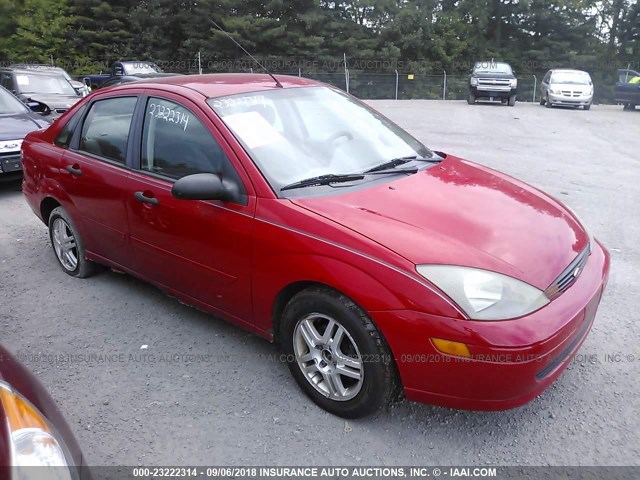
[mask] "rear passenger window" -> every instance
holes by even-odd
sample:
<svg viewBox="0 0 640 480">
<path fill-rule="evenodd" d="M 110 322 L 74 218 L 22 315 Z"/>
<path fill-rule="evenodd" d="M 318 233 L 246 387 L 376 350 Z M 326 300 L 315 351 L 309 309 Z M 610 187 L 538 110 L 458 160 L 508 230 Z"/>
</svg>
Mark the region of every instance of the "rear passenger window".
<svg viewBox="0 0 640 480">
<path fill-rule="evenodd" d="M 195 115 L 183 106 L 167 100 L 151 97 L 148 101 L 145 111 L 141 157 L 141 169 L 147 171 L 172 178 L 177 179 L 187 175 L 199 173 L 214 173 L 223 176 L 230 175 L 236 177 L 235 173 L 222 149 L 211 133 Z"/>
<path fill-rule="evenodd" d="M 64 148 L 68 148 L 70 143 L 73 136 L 73 133 L 81 118 L 86 107 L 82 106 L 65 125 L 60 132 L 56 138 L 54 142 L 56 145 Z"/>
<path fill-rule="evenodd" d="M 127 142 L 132 119 L 137 100 L 136 96 L 101 100 L 94 103 L 88 113 L 82 129 L 79 145 L 79 150 L 106 158 L 122 164 L 126 163 Z"/>
</svg>

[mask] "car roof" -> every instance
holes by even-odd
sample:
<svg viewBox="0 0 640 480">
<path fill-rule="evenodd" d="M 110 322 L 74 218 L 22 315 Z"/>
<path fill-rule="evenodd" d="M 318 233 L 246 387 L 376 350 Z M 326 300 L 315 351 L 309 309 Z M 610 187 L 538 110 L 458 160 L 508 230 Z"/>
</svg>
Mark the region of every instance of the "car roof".
<svg viewBox="0 0 640 480">
<path fill-rule="evenodd" d="M 551 69 L 552 72 L 571 73 L 578 73 L 585 74 L 589 75 L 588 72 L 580 70 L 574 69 Z"/>
<path fill-rule="evenodd" d="M 273 90 L 279 88 L 268 74 L 230 73 L 223 74 L 180 75 L 147 79 L 124 86 L 120 88 L 140 88 L 146 86 L 154 87 L 165 86 L 174 86 L 186 88 L 198 92 L 208 98 L 252 92 Z M 283 88 L 290 88 L 308 86 L 322 86 L 320 82 L 300 77 L 281 75 L 276 76 Z"/>
<path fill-rule="evenodd" d="M 4 67 L 0 69 L 0 71 L 8 71 L 13 72 L 17 74 L 32 75 L 55 76 L 65 77 L 62 71 L 55 69 L 52 67 L 27 68 L 21 67 L 17 68 L 15 67 Z"/>
<path fill-rule="evenodd" d="M 506 65 L 510 66 L 511 65 L 507 62 L 503 61 L 489 60 L 486 60 L 482 61 L 477 61 L 475 62 L 475 66 L 482 65 Z"/>
</svg>

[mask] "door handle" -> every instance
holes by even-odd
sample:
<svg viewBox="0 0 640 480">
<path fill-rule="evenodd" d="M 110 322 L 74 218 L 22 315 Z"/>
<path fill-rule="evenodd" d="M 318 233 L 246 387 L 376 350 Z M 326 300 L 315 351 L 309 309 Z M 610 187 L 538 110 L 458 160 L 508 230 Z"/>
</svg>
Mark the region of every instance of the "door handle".
<svg viewBox="0 0 640 480">
<path fill-rule="evenodd" d="M 65 167 L 68 172 L 73 175 L 78 176 L 82 175 L 82 171 L 77 163 L 73 165 L 68 165 Z"/>
<path fill-rule="evenodd" d="M 157 198 L 151 197 L 145 195 L 145 192 L 141 192 L 139 191 L 134 193 L 134 197 L 139 201 L 145 203 L 147 203 L 153 205 L 157 205 L 159 202 Z"/>
</svg>

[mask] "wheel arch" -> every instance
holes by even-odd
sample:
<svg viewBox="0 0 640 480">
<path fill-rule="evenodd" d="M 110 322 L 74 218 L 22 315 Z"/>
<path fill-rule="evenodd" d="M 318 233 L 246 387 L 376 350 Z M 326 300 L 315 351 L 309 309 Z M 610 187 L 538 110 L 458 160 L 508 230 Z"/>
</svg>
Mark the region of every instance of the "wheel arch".
<svg viewBox="0 0 640 480">
<path fill-rule="evenodd" d="M 273 301 L 272 312 L 272 330 L 274 343 L 278 344 L 280 337 L 281 318 L 286 306 L 293 297 L 302 291 L 312 287 L 320 287 L 329 289 L 344 295 L 344 293 L 327 284 L 316 281 L 306 281 L 296 281 L 287 285 L 280 290 Z M 354 303 L 358 304 L 355 300 L 351 299 Z M 361 309 L 363 307 L 359 305 Z"/>
<path fill-rule="evenodd" d="M 49 219 L 52 212 L 55 208 L 62 206 L 60 202 L 51 196 L 46 196 L 40 203 L 40 212 L 42 221 L 48 226 Z"/>
</svg>

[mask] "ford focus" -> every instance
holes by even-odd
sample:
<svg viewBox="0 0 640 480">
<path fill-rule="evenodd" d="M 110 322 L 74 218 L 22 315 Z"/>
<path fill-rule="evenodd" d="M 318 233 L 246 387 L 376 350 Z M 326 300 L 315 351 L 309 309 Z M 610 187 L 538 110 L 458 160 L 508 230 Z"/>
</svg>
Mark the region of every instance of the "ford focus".
<svg viewBox="0 0 640 480">
<path fill-rule="evenodd" d="M 570 209 L 539 190 L 503 174 L 444 152 L 431 150 L 376 111 L 344 92 L 311 80 L 282 76 L 226 74 L 162 78 L 101 90 L 80 101 L 47 130 L 30 134 L 23 143 L 24 194 L 31 208 L 48 228 L 54 253 L 64 272 L 82 279 L 108 266 L 148 281 L 178 299 L 234 323 L 279 345 L 296 382 L 313 401 L 333 414 L 353 418 L 376 412 L 402 393 L 411 400 L 463 409 L 496 410 L 519 406 L 535 398 L 561 374 L 590 331 L 608 277 L 609 255 Z"/>
</svg>

